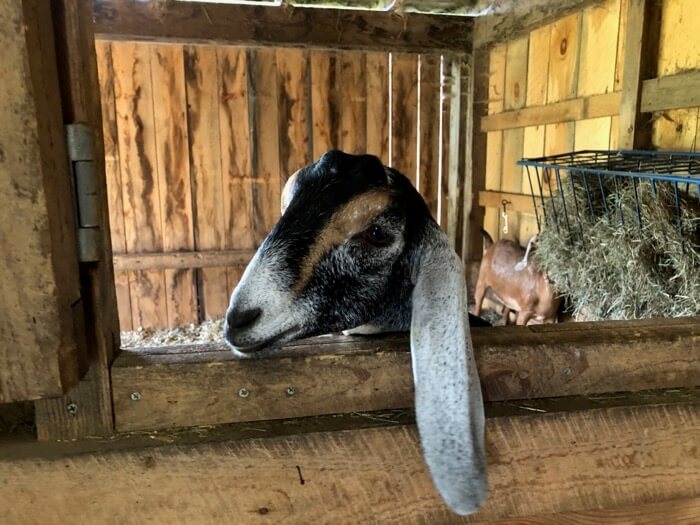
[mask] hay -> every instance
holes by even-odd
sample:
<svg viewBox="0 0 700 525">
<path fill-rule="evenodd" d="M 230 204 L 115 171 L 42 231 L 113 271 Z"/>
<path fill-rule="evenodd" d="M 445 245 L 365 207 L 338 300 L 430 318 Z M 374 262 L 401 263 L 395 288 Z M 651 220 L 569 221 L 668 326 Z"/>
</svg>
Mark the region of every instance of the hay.
<svg viewBox="0 0 700 525">
<path fill-rule="evenodd" d="M 214 320 L 209 320 L 197 325 L 193 324 L 173 328 L 156 330 L 140 327 L 136 330 L 130 331 L 122 331 L 121 336 L 121 348 L 130 348 L 185 345 L 189 344 L 223 342 L 223 318 Z"/>
<path fill-rule="evenodd" d="M 563 183 L 563 192 L 567 206 L 566 215 L 560 197 L 546 200 L 545 211 L 550 219 L 556 212 L 560 225 L 559 232 L 551 220 L 543 227 L 534 260 L 549 276 L 563 295 L 568 296 L 576 320 L 615 320 L 700 315 L 700 218 L 697 197 L 681 198 L 681 234 L 678 230 L 673 189 L 666 185 L 658 185 L 655 196 L 650 182 L 642 181 L 637 184 L 642 227 L 638 223 L 635 190 L 631 184 L 618 184 L 617 191 L 612 181 L 606 183 L 606 199 L 599 190 L 592 193 L 594 213 L 591 217 L 585 191 L 580 183 L 571 184 L 572 178 Z M 604 214 L 604 203 L 611 210 L 610 221 Z M 566 229 L 566 216 L 572 231 Z"/>
</svg>

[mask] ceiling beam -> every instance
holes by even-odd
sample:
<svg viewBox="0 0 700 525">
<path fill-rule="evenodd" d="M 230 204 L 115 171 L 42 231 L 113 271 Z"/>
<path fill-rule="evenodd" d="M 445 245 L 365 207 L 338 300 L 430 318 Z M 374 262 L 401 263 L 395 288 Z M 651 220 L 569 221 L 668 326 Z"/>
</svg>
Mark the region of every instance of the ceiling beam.
<svg viewBox="0 0 700 525">
<path fill-rule="evenodd" d="M 389 12 L 336 9 L 316 9 L 273 6 L 261 6 L 174 1 L 94 0 L 96 38 L 152 41 L 209 42 L 238 45 L 307 47 L 339 49 L 377 49 L 410 52 L 450 51 L 463 53 L 471 51 L 473 20 L 467 17 L 449 16 L 437 16 L 409 13 L 401 15 Z"/>
</svg>

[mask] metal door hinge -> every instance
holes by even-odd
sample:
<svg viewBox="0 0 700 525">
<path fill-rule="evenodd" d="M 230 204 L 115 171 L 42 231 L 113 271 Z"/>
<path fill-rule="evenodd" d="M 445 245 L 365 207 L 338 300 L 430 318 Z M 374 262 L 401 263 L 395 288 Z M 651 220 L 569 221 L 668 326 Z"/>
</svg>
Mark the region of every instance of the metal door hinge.
<svg viewBox="0 0 700 525">
<path fill-rule="evenodd" d="M 66 125 L 66 136 L 68 153 L 71 169 L 74 179 L 77 207 L 79 260 L 83 262 L 99 262 L 100 235 L 99 222 L 99 201 L 94 163 L 93 142 L 93 133 L 89 126 L 79 123 Z"/>
</svg>

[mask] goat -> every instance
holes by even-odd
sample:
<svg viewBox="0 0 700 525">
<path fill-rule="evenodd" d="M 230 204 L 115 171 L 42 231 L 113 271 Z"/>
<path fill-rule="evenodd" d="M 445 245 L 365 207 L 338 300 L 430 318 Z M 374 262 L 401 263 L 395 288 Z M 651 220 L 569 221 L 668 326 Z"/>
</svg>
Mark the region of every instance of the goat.
<svg viewBox="0 0 700 525">
<path fill-rule="evenodd" d="M 484 239 L 484 250 L 475 291 L 475 302 L 474 315 L 480 315 L 485 294 L 489 289 L 504 306 L 503 318 L 506 324 L 511 310 L 517 312 L 516 325 L 526 325 L 531 321 L 535 323 L 556 322 L 558 310 L 561 300 L 547 276 L 527 260 L 535 237 L 531 238 L 526 250 L 515 242 L 508 240 L 500 240 L 494 243 L 489 233 L 482 229 L 481 232 Z"/>
<path fill-rule="evenodd" d="M 375 155 L 352 155 L 331 149 L 316 162 L 299 170 L 286 182 L 282 195 L 282 216 L 257 251 L 232 294 L 224 325 L 224 338 L 235 354 L 243 358 L 259 354 L 269 344 L 345 330 L 363 334 L 410 330 L 417 424 L 425 460 L 436 488 L 449 507 L 461 516 L 475 512 L 486 496 L 487 488 L 482 394 L 473 355 L 468 318 L 467 290 L 462 265 L 422 198 L 403 174 L 384 166 Z"/>
</svg>

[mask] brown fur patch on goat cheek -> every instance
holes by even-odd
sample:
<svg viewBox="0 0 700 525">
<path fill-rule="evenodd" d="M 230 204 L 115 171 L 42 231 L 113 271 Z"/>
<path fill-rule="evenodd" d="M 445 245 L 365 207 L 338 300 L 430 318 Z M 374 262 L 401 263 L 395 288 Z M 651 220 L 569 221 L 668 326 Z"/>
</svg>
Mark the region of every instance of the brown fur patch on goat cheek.
<svg viewBox="0 0 700 525">
<path fill-rule="evenodd" d="M 308 283 L 314 268 L 323 255 L 349 238 L 366 229 L 374 219 L 386 210 L 391 201 L 391 192 L 375 190 L 356 196 L 335 212 L 324 228 L 319 233 L 305 258 L 301 261 L 299 277 L 292 288 L 295 293 L 300 293 Z"/>
</svg>

